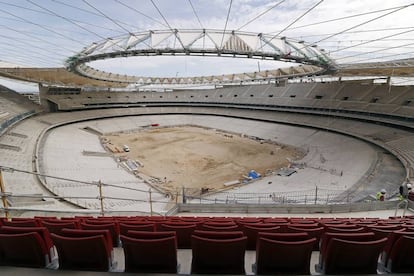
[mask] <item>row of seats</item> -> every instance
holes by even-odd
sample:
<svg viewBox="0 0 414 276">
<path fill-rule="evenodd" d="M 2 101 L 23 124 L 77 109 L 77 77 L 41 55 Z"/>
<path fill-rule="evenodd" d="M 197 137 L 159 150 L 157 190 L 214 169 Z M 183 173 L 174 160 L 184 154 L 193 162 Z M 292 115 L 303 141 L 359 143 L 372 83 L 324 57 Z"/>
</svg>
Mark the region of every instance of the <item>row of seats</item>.
<svg viewBox="0 0 414 276">
<path fill-rule="evenodd" d="M 193 273 L 221 273 L 244 274 L 244 257 L 246 250 L 256 250 L 256 262 L 254 270 L 258 274 L 278 273 L 310 274 L 310 259 L 312 251 L 319 250 L 319 261 L 316 267 L 317 271 L 325 274 L 346 273 L 375 273 L 378 267 L 381 271 L 398 272 L 414 272 L 414 266 L 410 260 L 409 252 L 414 244 L 414 223 L 411 217 L 383 219 L 310 219 L 266 218 L 204 218 L 122 217 L 109 217 L 95 218 L 91 217 L 57 218 L 37 218 L 2 220 L 0 231 L 0 264 L 7 265 L 37 267 L 54 267 L 57 259 L 60 269 L 93 270 L 105 271 L 113 269 L 113 248 L 122 244 L 125 255 L 125 272 L 177 272 L 177 248 L 192 248 L 192 264 L 191 268 Z"/>
<path fill-rule="evenodd" d="M 104 91 L 94 92 L 84 92 L 74 95 L 58 95 L 48 94 L 46 98 L 59 105 L 59 110 L 67 110 L 83 108 L 96 108 L 108 106 L 124 106 L 154 103 L 161 103 L 166 104 L 170 103 L 191 102 L 210 104 L 214 103 L 268 105 L 284 107 L 300 107 L 330 109 L 335 108 L 339 110 L 377 113 L 382 114 L 389 114 L 412 117 L 413 110 L 412 101 L 413 89 L 409 87 L 399 86 L 390 87 L 386 84 L 378 85 L 349 82 L 334 82 L 332 83 L 294 83 L 281 87 L 270 85 L 237 86 L 230 88 L 223 88 L 214 90 L 184 91 L 176 91 L 165 93 L 143 92 L 138 93 L 124 92 L 108 92 Z"/>
<path fill-rule="evenodd" d="M 10 266 L 47 267 L 54 262 L 54 248 L 49 248 L 52 242 L 57 250 L 59 269 L 68 270 L 83 270 L 108 271 L 115 267 L 113 260 L 111 235 L 108 230 L 94 230 L 62 229 L 62 235 L 50 234 L 50 241 L 44 227 L 16 227 L 2 226 L 0 240 L 1 264 Z M 317 270 L 324 274 L 353 273 L 376 273 L 378 257 L 388 244 L 389 238 L 376 239 L 374 233 L 327 233 L 322 237 L 320 257 Z M 191 273 L 226 274 L 245 274 L 245 253 L 247 246 L 247 237 L 240 231 L 209 231 L 195 230 L 191 236 L 192 254 Z M 297 233 L 259 233 L 256 250 L 256 261 L 254 271 L 258 274 L 310 274 L 310 258 L 317 239 L 310 237 L 305 231 Z M 125 258 L 125 272 L 156 273 L 177 273 L 177 243 L 175 231 L 154 232 L 129 230 L 127 235 L 120 235 Z M 392 248 L 386 258 L 388 264 L 382 264 L 392 272 L 414 272 L 409 253 L 414 243 L 414 232 L 394 231 Z"/>
</svg>

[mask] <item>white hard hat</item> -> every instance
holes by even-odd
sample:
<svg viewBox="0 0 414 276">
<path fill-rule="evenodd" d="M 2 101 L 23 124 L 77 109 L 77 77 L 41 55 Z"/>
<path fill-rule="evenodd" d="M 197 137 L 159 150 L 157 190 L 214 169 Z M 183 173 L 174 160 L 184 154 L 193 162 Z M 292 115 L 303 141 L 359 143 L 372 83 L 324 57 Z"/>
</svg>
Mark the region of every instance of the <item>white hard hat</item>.
<svg viewBox="0 0 414 276">
<path fill-rule="evenodd" d="M 381 189 L 381 191 L 380 192 L 384 194 L 386 193 L 386 190 L 385 189 Z"/>
<path fill-rule="evenodd" d="M 412 187 L 412 186 L 409 182 L 407 185 L 408 190 L 409 189 L 413 188 Z"/>
</svg>

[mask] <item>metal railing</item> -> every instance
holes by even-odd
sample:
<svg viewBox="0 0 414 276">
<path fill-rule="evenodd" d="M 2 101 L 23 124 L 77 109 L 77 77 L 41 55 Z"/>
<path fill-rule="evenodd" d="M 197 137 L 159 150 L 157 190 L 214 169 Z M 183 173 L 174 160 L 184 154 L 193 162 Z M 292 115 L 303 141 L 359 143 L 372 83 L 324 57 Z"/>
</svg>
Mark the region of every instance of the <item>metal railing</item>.
<svg viewBox="0 0 414 276">
<path fill-rule="evenodd" d="M 332 204 L 347 203 L 351 202 L 351 193 L 343 190 L 335 190 L 316 187 L 312 189 L 297 191 L 277 192 L 257 193 L 244 193 L 224 192 L 220 192 L 208 194 L 204 194 L 195 195 L 194 189 L 186 189 L 184 196 L 187 202 L 190 202 L 194 204 L 199 203 L 204 203 L 202 204 L 210 203 L 215 204 L 219 203 L 226 204 L 278 204 L 282 205 L 289 204 L 303 204 L 307 205 L 318 204 Z"/>
<path fill-rule="evenodd" d="M 8 167 L 0 166 L 0 182 L 2 205 L 0 211 L 8 217 L 11 213 L 33 212 L 58 213 L 62 214 L 69 213 L 93 214 L 104 216 L 110 214 L 129 214 L 172 215 L 178 212 L 181 206 L 185 205 L 202 207 L 206 209 L 221 206 L 226 209 L 226 206 L 249 206 L 266 208 L 270 206 L 279 210 L 295 206 L 299 210 L 306 208 L 325 208 L 327 212 L 332 212 L 335 208 L 339 210 L 346 205 L 349 210 L 358 210 L 361 203 L 367 203 L 370 211 L 372 207 L 369 202 L 352 202 L 346 191 L 340 190 L 333 190 L 317 187 L 308 190 L 285 192 L 257 193 L 244 193 L 222 192 L 201 194 L 198 190 L 199 196 L 195 189 L 187 189 L 183 188 L 174 193 L 167 194 L 151 189 L 146 190 L 127 187 L 117 184 L 109 184 L 104 181 L 89 182 L 41 174 Z M 53 194 L 23 194 L 7 192 L 7 183 L 3 182 L 2 172 L 31 174 L 44 179 L 56 179 L 65 181 L 65 185 L 58 190 L 63 190 L 68 187 L 75 188 L 82 186 L 92 188 L 92 194 L 75 194 L 53 193 L 56 188 L 49 187 Z M 107 187 L 125 190 L 125 196 L 118 197 L 111 194 Z M 71 203 L 73 207 L 55 207 L 51 204 L 57 200 Z M 372 203 L 381 204 L 387 208 L 394 208 L 398 202 L 391 202 L 379 203 L 372 199 Z M 139 192 L 139 198 L 131 196 L 131 191 Z"/>
</svg>

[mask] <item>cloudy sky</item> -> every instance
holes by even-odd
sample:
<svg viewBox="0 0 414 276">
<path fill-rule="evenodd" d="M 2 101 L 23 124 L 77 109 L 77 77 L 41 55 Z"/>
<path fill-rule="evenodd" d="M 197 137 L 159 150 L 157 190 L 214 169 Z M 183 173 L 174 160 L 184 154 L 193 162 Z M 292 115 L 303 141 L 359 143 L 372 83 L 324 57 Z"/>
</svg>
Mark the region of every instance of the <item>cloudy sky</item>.
<svg viewBox="0 0 414 276">
<path fill-rule="evenodd" d="M 399 0 L 282 0 L 278 1 L 256 0 L 0 0 L 0 66 L 16 65 L 34 67 L 63 67 L 66 59 L 94 42 L 110 37 L 114 37 L 125 34 L 150 30 L 176 29 L 216 29 L 239 30 L 248 32 L 276 34 L 318 45 L 339 63 L 365 62 L 409 58 L 414 57 L 414 26 L 413 22 L 414 8 L 411 1 Z M 170 57 L 138 57 L 127 59 L 116 59 L 93 63 L 96 68 L 118 73 L 151 76 L 190 76 L 233 73 L 255 71 L 259 68 L 256 60 L 220 58 Z M 21 84 L 0 79 L 0 83 L 21 90 L 33 90 L 34 86 L 27 88 Z M 260 61 L 261 70 L 293 65 Z"/>
</svg>

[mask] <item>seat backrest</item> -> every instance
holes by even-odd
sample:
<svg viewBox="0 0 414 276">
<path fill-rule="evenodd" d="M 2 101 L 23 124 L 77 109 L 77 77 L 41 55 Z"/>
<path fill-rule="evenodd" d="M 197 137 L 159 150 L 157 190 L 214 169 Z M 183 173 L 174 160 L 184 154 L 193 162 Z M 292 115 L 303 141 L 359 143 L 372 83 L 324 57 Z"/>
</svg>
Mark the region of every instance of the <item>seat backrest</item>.
<svg viewBox="0 0 414 276">
<path fill-rule="evenodd" d="M 274 224 L 279 225 L 289 224 L 290 223 L 288 219 L 286 218 L 263 218 L 263 223 L 270 223 Z"/>
<path fill-rule="evenodd" d="M 374 229 L 391 230 L 399 230 L 403 228 L 400 223 L 398 224 L 379 224 L 366 226 L 370 229 L 374 228 Z"/>
<path fill-rule="evenodd" d="M 259 232 L 258 234 L 258 238 L 263 238 L 272 240 L 285 241 L 302 241 L 310 238 L 310 237 L 307 232 L 287 233 L 273 233 L 263 232 Z"/>
<path fill-rule="evenodd" d="M 254 223 L 263 223 L 263 219 L 262 218 L 247 217 L 243 218 L 235 219 L 235 223 L 239 224 Z"/>
<path fill-rule="evenodd" d="M 378 260 L 380 253 L 385 245 L 387 238 L 369 241 L 352 241 L 335 238 L 331 238 L 329 242 L 326 251 L 326 253 L 323 258 L 322 269 L 325 274 L 376 274 L 377 272 Z"/>
<path fill-rule="evenodd" d="M 349 227 L 351 228 L 345 227 L 338 227 L 328 226 L 330 227 L 326 227 L 325 230 L 327 232 L 348 233 L 361 233 L 368 232 L 370 231 L 365 229 L 367 228 L 362 227 Z"/>
<path fill-rule="evenodd" d="M 119 223 L 120 233 L 120 235 L 127 235 L 127 234 L 129 230 L 144 231 L 151 231 L 151 232 L 155 231 L 155 224 L 151 223 L 145 224 L 133 224 Z"/>
<path fill-rule="evenodd" d="M 50 250 L 53 246 L 53 243 L 50 237 L 50 234 L 46 227 L 20 227 L 6 226 L 2 226 L 0 229 L 0 233 L 9 234 L 16 234 L 23 233 L 34 232 L 38 233 L 42 240 L 44 244 L 46 249 Z"/>
<path fill-rule="evenodd" d="M 374 233 L 370 232 L 364 233 L 336 233 L 326 232 L 322 235 L 320 243 L 320 255 L 321 257 L 326 254 L 326 250 L 330 240 L 334 238 L 345 240 L 356 241 L 368 241 L 376 239 Z"/>
<path fill-rule="evenodd" d="M 47 265 L 48 261 L 48 251 L 42 238 L 37 232 L 26 232 L 28 233 L 0 234 L 0 265 L 7 266 L 15 266 L 28 267 L 43 268 Z"/>
<path fill-rule="evenodd" d="M 239 231 L 240 229 L 239 225 L 233 225 L 219 226 L 207 224 L 203 224 L 199 226 L 200 231 L 201 230 L 210 231 L 208 230 L 215 231 Z"/>
<path fill-rule="evenodd" d="M 319 223 L 291 223 L 287 225 L 290 227 L 299 228 L 316 228 L 320 227 Z"/>
<path fill-rule="evenodd" d="M 199 230 L 195 230 L 193 234 L 194 235 L 200 237 L 211 239 L 230 239 L 242 237 L 244 236 L 244 233 L 241 231 L 211 231 Z"/>
<path fill-rule="evenodd" d="M 225 227 L 237 225 L 234 221 L 225 221 L 221 222 L 217 221 L 207 221 L 202 224 L 205 225 L 216 227 Z"/>
<path fill-rule="evenodd" d="M 81 223 L 81 228 L 85 230 L 109 230 L 112 239 L 113 247 L 117 247 L 119 244 L 119 229 L 115 223 L 97 224 L 93 224 Z"/>
<path fill-rule="evenodd" d="M 374 233 L 376 238 L 378 239 L 388 237 L 392 232 L 397 231 L 399 230 L 395 229 L 386 229 L 370 227 L 369 230 L 369 231 Z"/>
<path fill-rule="evenodd" d="M 191 273 L 194 274 L 200 273 L 201 274 L 245 274 L 245 268 L 244 264 L 247 241 L 246 237 L 231 239 L 208 239 L 192 235 L 192 258 Z"/>
<path fill-rule="evenodd" d="M 193 233 L 197 228 L 196 224 L 180 225 L 160 224 L 158 227 L 158 231 L 169 231 L 167 232 L 175 231 L 176 233 L 177 242 L 178 248 L 183 249 L 187 249 L 191 248 L 191 236 Z"/>
<path fill-rule="evenodd" d="M 258 223 L 241 223 L 240 225 L 241 227 L 246 226 L 258 228 L 270 228 L 279 227 L 281 226 L 274 223 L 266 223 L 260 222 Z"/>
<path fill-rule="evenodd" d="M 125 260 L 125 272 L 138 273 L 177 273 L 177 244 L 175 236 L 158 239 L 137 239 L 122 235 L 121 234 L 122 247 L 123 245 Z"/>
<path fill-rule="evenodd" d="M 286 229 L 285 230 L 290 233 L 298 233 L 306 232 L 309 236 L 311 238 L 315 238 L 318 240 L 317 241 L 314 245 L 314 246 L 313 250 L 315 251 L 319 250 L 319 246 L 321 238 L 324 232 L 324 227 L 309 228 L 297 227 L 293 227 L 288 225 Z"/>
<path fill-rule="evenodd" d="M 176 232 L 174 231 L 167 231 L 157 232 L 143 231 L 129 230 L 126 236 L 133 238 L 140 239 L 157 239 L 170 237 L 174 236 L 175 237 L 176 236 Z"/>
<path fill-rule="evenodd" d="M 47 228 L 50 233 L 54 233 L 60 235 L 61 235 L 62 229 L 79 229 L 79 225 L 76 222 L 72 221 L 67 221 L 69 222 L 64 221 L 58 222 L 42 221 L 42 225 Z"/>
<path fill-rule="evenodd" d="M 51 233 L 51 237 L 57 249 L 59 258 L 59 269 L 66 270 L 78 270 L 101 271 L 108 271 L 110 267 L 110 259 L 107 254 L 108 250 L 106 245 L 106 241 L 104 235 L 100 235 L 87 237 L 66 237 Z"/>
<path fill-rule="evenodd" d="M 267 228 L 265 227 L 255 227 L 248 225 L 243 225 L 242 228 L 244 234 L 247 238 L 247 249 L 250 250 L 255 250 L 256 248 L 256 244 L 259 232 L 275 233 L 280 231 L 280 226 L 275 226 Z"/>
<path fill-rule="evenodd" d="M 414 237 L 414 232 L 410 231 L 406 231 L 400 230 L 398 231 L 393 231 L 390 233 L 389 233 L 387 242 L 383 249 L 382 253 L 381 254 L 381 261 L 384 266 L 387 266 L 387 262 L 391 252 L 397 241 L 397 240 L 403 236 L 407 236 Z"/>
<path fill-rule="evenodd" d="M 314 238 L 298 241 L 281 241 L 268 239 L 259 237 L 257 244 L 256 257 L 256 274 L 296 274 L 301 275 L 306 274 L 310 274 L 310 262 L 313 246 L 318 241 Z"/>
<path fill-rule="evenodd" d="M 111 233 L 107 230 L 106 229 L 100 230 L 95 230 L 75 229 L 62 229 L 62 235 L 60 236 L 71 237 L 86 237 L 102 235 L 105 237 L 106 244 L 108 252 L 108 256 L 110 256 L 113 249 L 113 245 Z"/>
<path fill-rule="evenodd" d="M 38 220 L 32 219 L 23 219 L 19 220 L 10 220 L 12 221 L 7 220 L 3 220 L 2 224 L 5 226 L 23 227 L 38 227 L 40 226 Z"/>
<path fill-rule="evenodd" d="M 389 255 L 389 258 L 387 262 L 387 267 L 390 272 L 395 273 L 414 273 L 414 263 L 412 259 L 412 253 L 414 246 L 414 236 L 402 235 L 398 239 L 395 243 Z"/>
</svg>

